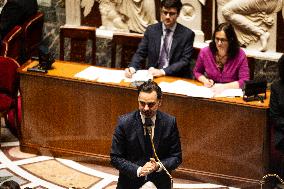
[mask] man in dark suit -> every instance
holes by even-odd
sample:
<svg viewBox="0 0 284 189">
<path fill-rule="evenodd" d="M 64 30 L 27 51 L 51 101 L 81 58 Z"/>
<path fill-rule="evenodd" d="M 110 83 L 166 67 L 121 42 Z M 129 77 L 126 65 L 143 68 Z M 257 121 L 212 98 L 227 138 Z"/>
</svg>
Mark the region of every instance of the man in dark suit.
<svg viewBox="0 0 284 189">
<path fill-rule="evenodd" d="M 7 0 L 7 1 L 3 8 L 1 12 L 0 25 L 0 38 L 1 42 L 2 40 L 9 31 L 12 30 L 14 26 L 18 25 L 22 25 L 26 20 L 37 12 L 38 8 L 37 0 Z"/>
<path fill-rule="evenodd" d="M 178 23 L 176 21 L 179 15 L 182 5 L 181 0 L 163 0 L 161 3 L 161 22 L 148 26 L 144 34 L 144 36 L 137 50 L 132 59 L 132 61 L 128 68 L 125 69 L 125 76 L 131 78 L 134 73 L 139 69 L 141 69 L 141 65 L 144 60 L 148 57 L 148 63 L 147 68 L 154 77 L 158 77 L 166 75 L 176 76 L 181 77 L 191 77 L 190 63 L 193 50 L 193 43 L 195 35 L 193 31 Z M 166 49 L 166 56 L 163 56 L 163 48 Z"/>
<path fill-rule="evenodd" d="M 138 189 L 146 183 L 151 182 L 159 189 L 170 189 L 171 185 L 170 172 L 178 167 L 182 161 L 182 154 L 179 134 L 175 117 L 159 111 L 157 109 L 161 106 L 162 98 L 162 92 L 159 86 L 153 81 L 150 80 L 143 83 L 138 89 L 138 96 L 139 110 L 127 114 L 119 117 L 118 124 L 115 130 L 113 137 L 110 155 L 112 165 L 119 170 L 119 177 L 117 187 L 119 189 Z M 151 139 L 147 134 L 150 130 L 151 134 L 157 155 L 156 157 L 152 147 L 146 141 Z M 149 120 L 152 126 L 147 128 Z M 164 170 L 166 169 L 169 174 Z"/>
</svg>

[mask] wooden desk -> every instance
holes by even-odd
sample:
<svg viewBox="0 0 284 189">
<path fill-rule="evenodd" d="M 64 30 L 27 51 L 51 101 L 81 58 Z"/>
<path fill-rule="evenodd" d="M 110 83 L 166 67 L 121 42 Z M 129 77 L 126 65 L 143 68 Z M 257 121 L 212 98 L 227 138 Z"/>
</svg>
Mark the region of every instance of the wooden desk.
<svg viewBox="0 0 284 189">
<path fill-rule="evenodd" d="M 137 109 L 137 92 L 135 88 L 130 87 L 128 83 L 108 84 L 82 80 L 72 77 L 77 73 L 85 69 L 88 65 L 57 61 L 53 65 L 53 69 L 46 74 L 27 72 L 25 69 L 36 62 L 28 62 L 19 70 L 21 77 L 20 81 L 22 100 L 22 123 L 20 141 L 20 147 L 22 151 L 47 155 L 51 155 L 79 160 L 91 159 L 97 163 L 109 164 L 109 154 L 113 131 L 116 125 L 118 116 Z M 189 97 L 175 94 L 165 93 L 163 97 L 163 103 L 161 110 L 176 116 L 180 133 L 183 153 L 183 164 L 174 172 L 175 176 L 201 180 L 201 181 L 218 183 L 245 188 L 250 187 L 260 188 L 258 182 L 266 172 L 268 164 L 268 99 L 264 103 L 252 102 L 248 103 L 239 98 L 206 99 Z M 177 78 L 167 77 L 156 79 L 157 82 L 166 81 L 173 81 Z"/>
</svg>

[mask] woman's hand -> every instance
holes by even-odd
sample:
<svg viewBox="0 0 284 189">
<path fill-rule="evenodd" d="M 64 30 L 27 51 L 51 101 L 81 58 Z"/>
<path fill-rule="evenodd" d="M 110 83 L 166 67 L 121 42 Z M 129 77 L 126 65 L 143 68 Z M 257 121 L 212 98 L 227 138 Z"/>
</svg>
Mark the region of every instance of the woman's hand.
<svg viewBox="0 0 284 189">
<path fill-rule="evenodd" d="M 214 85 L 214 81 L 211 79 L 205 79 L 203 85 L 204 83 L 204 86 L 209 88 L 213 86 Z"/>
</svg>

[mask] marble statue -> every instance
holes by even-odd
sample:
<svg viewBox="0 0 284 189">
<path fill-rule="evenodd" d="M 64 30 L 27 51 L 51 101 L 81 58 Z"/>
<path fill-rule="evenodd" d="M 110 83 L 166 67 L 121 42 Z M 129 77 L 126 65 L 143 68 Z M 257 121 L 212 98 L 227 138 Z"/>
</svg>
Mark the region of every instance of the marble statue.
<svg viewBox="0 0 284 189">
<path fill-rule="evenodd" d="M 100 26 L 100 29 L 123 31 L 124 31 L 128 32 L 129 30 L 126 21 L 125 17 L 118 12 L 115 5 L 115 2 L 111 0 L 102 0 L 99 6 L 100 11 L 101 15 L 102 22 L 102 26 Z"/>
<path fill-rule="evenodd" d="M 6 2 L 6 0 L 0 0 L 0 15 L 2 10 L 2 9 Z"/>
<path fill-rule="evenodd" d="M 89 14 L 90 14 L 91 11 L 93 6 L 94 6 L 95 0 L 82 0 L 81 2 L 81 6 L 84 10 L 83 11 L 84 18 L 85 17 Z"/>
<path fill-rule="evenodd" d="M 128 28 L 127 24 L 123 15 L 120 14 L 117 10 L 116 4 L 114 0 L 82 0 L 81 2 L 81 6 L 83 9 L 83 16 L 86 17 L 91 12 L 92 8 L 94 5 L 95 1 L 99 2 L 99 8 L 101 15 L 102 22 L 102 26 L 98 27 L 101 29 L 109 30 L 126 31 L 126 32 L 129 31 Z"/>
<path fill-rule="evenodd" d="M 227 3 L 231 0 L 216 0 L 217 2 L 217 18 L 218 24 L 225 22 L 226 22 L 226 20 L 223 15 L 222 13 L 222 9 L 226 3 Z"/>
<path fill-rule="evenodd" d="M 132 31 L 140 33 L 143 33 L 148 25 L 152 24 L 157 22 L 155 16 L 156 15 L 155 10 L 155 2 L 152 0 L 82 0 L 81 6 L 84 10 L 83 15 L 86 16 L 90 13 L 95 1 L 99 1 L 99 8 L 101 15 L 102 22 L 102 26 L 100 26 L 100 29 L 112 30 L 127 31 Z"/>
<path fill-rule="evenodd" d="M 283 7 L 283 0 L 226 0 L 222 0 L 218 2 L 224 5 L 221 10 L 222 15 L 228 22 L 232 23 L 237 33 L 239 41 L 242 45 L 246 46 L 252 42 L 260 40 L 261 47 L 261 51 L 267 51 L 267 43 L 270 36 L 269 30 L 275 22 L 273 18 L 273 13 L 280 11 Z"/>
<path fill-rule="evenodd" d="M 144 33 L 145 30 L 148 25 L 153 24 L 157 22 L 156 17 L 155 5 L 155 1 L 153 0 L 118 0 L 117 3 L 117 10 L 122 14 L 126 16 L 127 22 L 128 27 L 130 31 L 132 31 L 140 33 Z"/>
</svg>

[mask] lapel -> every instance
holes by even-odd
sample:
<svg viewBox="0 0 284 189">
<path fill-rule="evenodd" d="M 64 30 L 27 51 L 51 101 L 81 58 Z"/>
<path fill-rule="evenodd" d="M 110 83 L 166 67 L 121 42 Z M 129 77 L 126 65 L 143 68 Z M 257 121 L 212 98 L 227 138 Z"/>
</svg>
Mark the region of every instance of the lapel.
<svg viewBox="0 0 284 189">
<path fill-rule="evenodd" d="M 154 35 L 156 36 L 154 37 L 158 40 L 155 40 L 155 46 L 154 50 L 155 48 L 155 53 L 159 59 L 160 53 L 161 43 L 161 39 L 163 34 L 162 29 L 162 22 L 159 22 L 159 24 L 157 28 L 157 30 Z"/>
<path fill-rule="evenodd" d="M 134 124 L 132 124 L 136 127 L 135 131 L 136 129 L 136 134 L 140 143 L 141 146 L 143 150 L 144 153 L 145 151 L 145 147 L 144 134 L 144 130 L 140 114 L 139 110 L 138 110 L 135 115 L 135 117 Z"/>
<path fill-rule="evenodd" d="M 180 39 L 182 36 L 180 30 L 180 26 L 177 22 L 177 25 L 173 35 L 172 43 L 170 51 L 169 63 L 170 61 L 171 63 L 170 59 L 172 58 L 172 55 L 178 44 L 181 40 Z"/>
<path fill-rule="evenodd" d="M 160 140 L 163 126 L 164 128 L 164 123 L 162 119 L 161 118 L 161 114 L 158 110 L 157 112 L 155 124 L 154 139 L 153 138 L 154 144 L 156 150 L 157 152 L 159 144 Z"/>
</svg>

